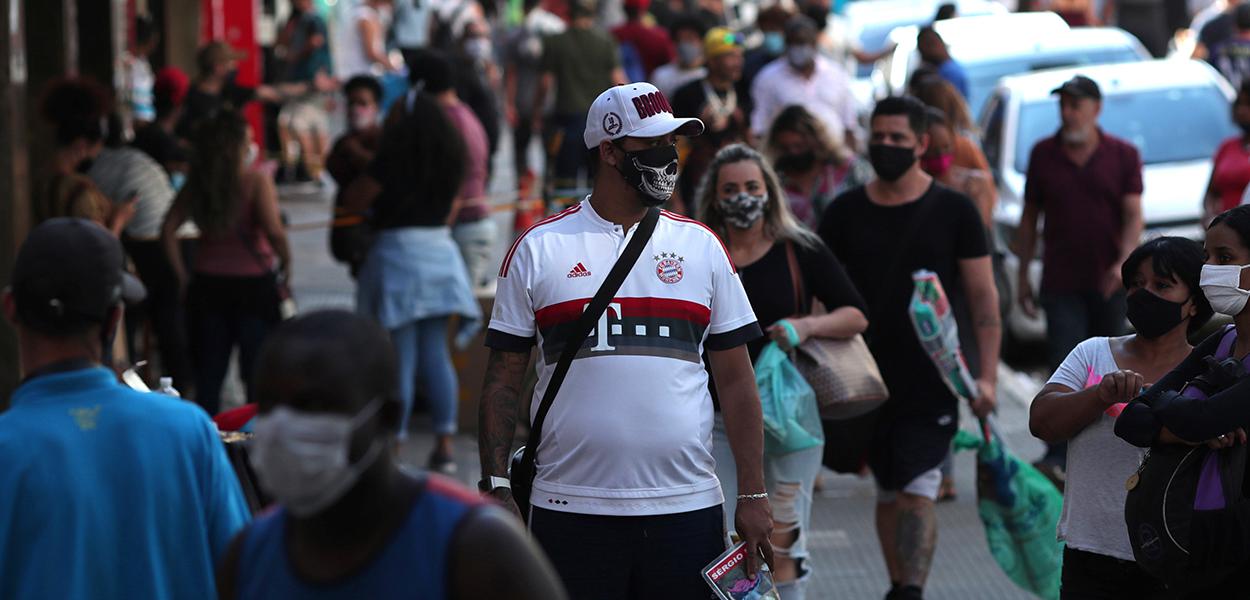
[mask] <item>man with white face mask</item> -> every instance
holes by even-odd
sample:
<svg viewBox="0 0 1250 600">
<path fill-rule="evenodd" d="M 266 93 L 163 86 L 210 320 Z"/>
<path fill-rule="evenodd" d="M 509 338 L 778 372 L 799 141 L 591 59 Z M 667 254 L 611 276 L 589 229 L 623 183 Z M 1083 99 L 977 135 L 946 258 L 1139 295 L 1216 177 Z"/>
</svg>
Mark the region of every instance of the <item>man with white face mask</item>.
<svg viewBox="0 0 1250 600">
<path fill-rule="evenodd" d="M 754 574 L 762 557 L 771 564 L 771 519 L 762 471 L 763 437 L 761 408 L 745 343 L 762 335 L 734 265 L 719 238 L 703 224 L 665 211 L 645 222 L 650 210 L 670 199 L 678 177 L 676 135 L 700 135 L 705 127 L 699 119 L 674 117 L 667 99 L 649 82 L 609 88 L 594 99 L 582 138 L 598 167 L 592 196 L 527 230 L 512 247 L 499 272 L 495 305 L 486 342 L 491 349 L 480 408 L 481 488 L 514 510 L 529 512 L 532 532 L 553 561 L 573 598 L 602 598 L 605 589 L 632 590 L 631 598 L 696 598 L 709 596 L 699 571 L 725 549 L 721 490 L 710 448 L 714 413 L 703 356 L 706 349 L 737 469 L 736 529 L 748 545 L 747 569 Z M 528 421 L 532 423 L 573 328 L 631 240 L 648 221 L 655 229 L 589 336 L 582 340 L 548 413 L 536 451 L 536 472 L 529 506 L 515 506 L 507 474 L 523 385 L 532 350 L 539 347 L 539 380 Z"/>
<path fill-rule="evenodd" d="M 385 331 L 371 320 L 343 311 L 324 311 L 294 319 L 272 335 L 259 359 L 262 371 L 255 384 L 260 399 L 250 457 L 262 485 L 279 504 L 234 539 L 219 571 L 220 598 L 320 598 L 329 596 L 381 600 L 396 598 L 484 598 L 559 599 L 565 597 L 548 563 L 510 515 L 446 478 L 403 471 L 393 458 L 394 436 L 399 424 L 396 360 Z"/>
<path fill-rule="evenodd" d="M 379 105 L 384 91 L 377 79 L 369 75 L 360 75 L 349 80 L 344 87 L 348 108 L 348 131 L 336 141 L 326 161 L 326 169 L 335 181 L 338 189 L 335 200 L 335 220 L 330 241 L 332 254 L 338 259 L 348 263 L 354 276 L 364 258 L 365 246 L 345 244 L 335 247 L 343 238 L 336 238 L 335 233 L 358 227 L 359 217 L 353 217 L 344 206 L 344 192 L 355 179 L 363 174 L 379 148 L 382 135 L 379 117 Z"/>
<path fill-rule="evenodd" d="M 1079 74 L 1051 92 L 1058 97 L 1062 125 L 1056 134 L 1037 143 L 1030 154 L 1023 211 L 1013 250 L 1018 258 L 1017 300 L 1026 315 L 1036 316 L 1039 299 L 1047 320 L 1047 359 L 1054 371 L 1078 343 L 1090 337 L 1111 337 L 1123 334 L 1126 320 L 1124 291 L 1120 278 L 1120 266 L 1139 243 L 1144 228 L 1141 205 L 1142 163 L 1138 150 L 1130 143 L 1101 131 L 1098 125 L 1103 100 L 1098 84 Z M 1038 222 L 1045 215 L 1040 299 L 1035 295 L 1029 274 L 1036 249 Z M 1064 464 L 1062 446 L 1051 446 L 1043 465 L 1049 471 Z"/>
<path fill-rule="evenodd" d="M 799 15 L 791 18 L 785 29 L 786 49 L 784 54 L 760 71 L 752 83 L 751 95 L 755 103 L 751 118 L 751 131 L 758 138 L 765 136 L 779 112 L 792 105 L 802 105 L 819 118 L 825 125 L 831 135 L 848 147 L 855 148 L 857 116 L 854 97 L 851 93 L 849 76 L 841 66 L 818 53 L 817 46 L 818 28 L 809 17 Z"/>
</svg>

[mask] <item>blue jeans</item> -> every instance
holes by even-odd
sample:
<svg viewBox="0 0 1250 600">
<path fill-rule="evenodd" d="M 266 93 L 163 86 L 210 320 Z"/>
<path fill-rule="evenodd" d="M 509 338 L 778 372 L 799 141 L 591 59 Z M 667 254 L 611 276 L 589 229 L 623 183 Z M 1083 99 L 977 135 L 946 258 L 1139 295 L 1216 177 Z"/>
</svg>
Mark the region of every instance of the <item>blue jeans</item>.
<svg viewBox="0 0 1250 600">
<path fill-rule="evenodd" d="M 678 599 L 711 599 L 713 593 L 701 576 L 702 570 L 726 549 L 722 524 L 722 507 L 715 507 L 677 514 L 644 516 L 608 516 L 567 513 L 532 507 L 530 526 L 534 537 L 547 554 L 563 582 L 571 600 Z"/>
<path fill-rule="evenodd" d="M 399 369 L 399 392 L 403 407 L 399 437 L 405 439 L 414 400 L 416 382 L 419 377 L 423 383 L 428 397 L 434 433 L 442 435 L 454 434 L 457 430 L 458 394 L 458 383 L 448 347 L 447 334 L 448 317 L 434 317 L 410 322 L 390 331 L 390 336 L 396 351 Z"/>
<path fill-rule="evenodd" d="M 798 530 L 797 538 L 790 548 L 774 548 L 775 553 L 787 555 L 799 564 L 800 578 L 794 581 L 778 585 L 782 600 L 802 600 L 812 571 L 806 546 L 807 533 L 810 528 L 815 482 L 820 472 L 824 445 L 782 455 L 765 454 L 763 463 L 766 489 L 773 515 L 775 531 Z M 716 462 L 716 472 L 725 496 L 724 513 L 726 531 L 734 531 L 738 489 L 736 468 L 722 416 L 717 413 L 713 430 L 713 456 Z"/>
</svg>

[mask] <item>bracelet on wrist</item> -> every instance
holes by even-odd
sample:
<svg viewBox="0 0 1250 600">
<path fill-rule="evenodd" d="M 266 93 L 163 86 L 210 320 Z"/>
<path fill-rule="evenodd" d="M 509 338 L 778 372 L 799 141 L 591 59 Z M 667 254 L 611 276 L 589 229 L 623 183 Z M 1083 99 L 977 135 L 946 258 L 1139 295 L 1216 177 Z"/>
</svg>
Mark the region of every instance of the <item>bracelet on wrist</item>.
<svg viewBox="0 0 1250 600">
<path fill-rule="evenodd" d="M 750 494 L 740 494 L 736 496 L 739 501 L 744 500 L 753 500 L 768 499 L 768 493 L 763 491 L 762 493 Z"/>
</svg>

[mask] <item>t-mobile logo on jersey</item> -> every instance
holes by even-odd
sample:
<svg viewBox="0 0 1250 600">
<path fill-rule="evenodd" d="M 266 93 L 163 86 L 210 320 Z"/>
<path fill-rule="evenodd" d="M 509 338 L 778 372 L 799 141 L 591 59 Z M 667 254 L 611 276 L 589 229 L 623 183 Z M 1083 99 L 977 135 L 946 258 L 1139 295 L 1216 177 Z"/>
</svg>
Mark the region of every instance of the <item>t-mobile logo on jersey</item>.
<svg viewBox="0 0 1250 600">
<path fill-rule="evenodd" d="M 616 347 L 610 344 L 610 336 L 624 336 L 624 326 L 621 322 L 623 318 L 621 302 L 612 302 L 598 320 L 596 329 L 587 336 L 596 338 L 596 344 L 589 349 L 593 352 L 615 351 Z M 672 334 L 669 325 L 659 325 L 655 333 L 662 338 L 668 338 Z M 645 338 L 648 334 L 648 326 L 640 324 L 634 326 L 633 335 Z M 588 303 L 583 310 L 589 307 Z"/>
<path fill-rule="evenodd" d="M 589 335 L 593 336 L 597 336 L 597 344 L 591 348 L 592 352 L 612 351 L 616 349 L 609 344 L 608 336 L 610 329 L 612 335 L 621 335 L 623 330 L 622 325 L 618 323 L 609 324 L 610 315 L 614 313 L 617 321 L 620 321 L 622 317 L 621 308 L 621 303 L 614 302 L 609 304 L 606 310 L 600 316 L 597 325 L 596 330 Z M 584 310 L 589 307 L 589 303 L 582 309 Z"/>
</svg>

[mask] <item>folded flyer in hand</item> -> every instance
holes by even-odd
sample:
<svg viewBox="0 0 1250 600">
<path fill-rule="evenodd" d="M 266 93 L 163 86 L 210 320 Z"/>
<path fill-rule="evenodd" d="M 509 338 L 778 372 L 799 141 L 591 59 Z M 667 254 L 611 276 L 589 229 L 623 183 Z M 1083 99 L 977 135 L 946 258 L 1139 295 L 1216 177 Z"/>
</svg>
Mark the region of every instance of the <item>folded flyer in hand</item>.
<svg viewBox="0 0 1250 600">
<path fill-rule="evenodd" d="M 747 554 L 744 543 L 739 543 L 721 555 L 703 570 L 703 576 L 721 600 L 781 600 L 766 565 L 762 562 L 754 580 L 748 578 L 746 568 Z"/>
</svg>

